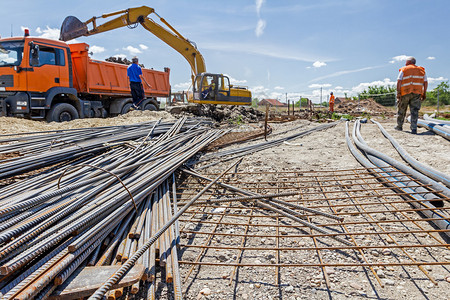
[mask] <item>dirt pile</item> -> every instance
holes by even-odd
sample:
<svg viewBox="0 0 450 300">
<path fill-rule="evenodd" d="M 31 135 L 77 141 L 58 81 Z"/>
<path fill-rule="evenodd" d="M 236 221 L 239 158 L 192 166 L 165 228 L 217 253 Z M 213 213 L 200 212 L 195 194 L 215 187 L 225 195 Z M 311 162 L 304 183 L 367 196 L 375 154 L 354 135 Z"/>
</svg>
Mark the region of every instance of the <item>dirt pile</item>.
<svg viewBox="0 0 450 300">
<path fill-rule="evenodd" d="M 184 115 L 188 115 L 202 117 L 207 117 L 212 119 L 218 122 L 227 122 L 236 124 L 245 123 L 250 123 L 257 122 L 263 119 L 264 115 L 263 113 L 251 107 L 239 106 L 231 106 L 209 105 L 188 105 L 186 106 L 174 106 L 167 109 L 168 112 L 177 117 Z"/>
<path fill-rule="evenodd" d="M 43 131 L 60 130 L 80 128 L 87 128 L 107 126 L 115 126 L 120 125 L 140 123 L 155 120 L 162 118 L 163 120 L 174 119 L 174 117 L 168 113 L 163 111 L 132 111 L 124 115 L 120 115 L 116 117 L 103 119 L 99 118 L 79 119 L 68 122 L 59 123 L 55 122 L 48 123 L 45 121 L 41 121 L 17 118 L 9 117 L 0 117 L 0 134 L 23 133 L 28 132 Z"/>
<path fill-rule="evenodd" d="M 336 112 L 349 114 L 356 113 L 364 113 L 362 112 L 373 114 L 392 114 L 393 112 L 392 110 L 375 102 L 372 98 L 360 100 L 345 99 L 336 100 L 334 109 Z"/>
</svg>

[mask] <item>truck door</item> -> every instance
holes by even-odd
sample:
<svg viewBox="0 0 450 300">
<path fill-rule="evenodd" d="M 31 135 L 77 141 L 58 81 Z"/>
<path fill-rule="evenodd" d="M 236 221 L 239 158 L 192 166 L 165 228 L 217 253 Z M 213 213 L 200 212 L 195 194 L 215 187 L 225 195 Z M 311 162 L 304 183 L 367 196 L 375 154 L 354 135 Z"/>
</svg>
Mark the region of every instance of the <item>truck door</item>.
<svg viewBox="0 0 450 300">
<path fill-rule="evenodd" d="M 30 45 L 30 55 L 29 59 L 30 65 L 30 69 L 27 73 L 28 90 L 31 92 L 39 92 L 44 93 L 53 87 L 68 86 L 68 69 L 66 66 L 65 52 L 63 48 L 59 48 L 52 45 L 47 45 L 42 43 L 34 42 Z"/>
</svg>

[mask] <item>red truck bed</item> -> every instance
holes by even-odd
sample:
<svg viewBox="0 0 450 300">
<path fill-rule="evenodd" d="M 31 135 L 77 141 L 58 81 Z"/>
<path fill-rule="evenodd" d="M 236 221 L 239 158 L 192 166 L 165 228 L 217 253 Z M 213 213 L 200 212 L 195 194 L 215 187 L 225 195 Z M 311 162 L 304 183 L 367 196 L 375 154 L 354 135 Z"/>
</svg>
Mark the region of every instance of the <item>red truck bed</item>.
<svg viewBox="0 0 450 300">
<path fill-rule="evenodd" d="M 73 85 L 79 93 L 84 93 L 105 95 L 118 96 L 124 96 L 131 95 L 127 73 L 127 65 L 103 61 L 91 60 L 88 55 L 89 46 L 85 43 L 78 43 L 76 44 L 70 44 L 71 53 L 73 65 Z M 169 79 L 170 69 L 165 67 L 165 71 L 159 71 L 148 69 L 142 69 L 144 78 L 151 85 L 151 89 L 147 87 L 145 83 L 143 85 L 145 93 L 147 97 L 168 97 L 170 93 L 170 84 Z"/>
</svg>

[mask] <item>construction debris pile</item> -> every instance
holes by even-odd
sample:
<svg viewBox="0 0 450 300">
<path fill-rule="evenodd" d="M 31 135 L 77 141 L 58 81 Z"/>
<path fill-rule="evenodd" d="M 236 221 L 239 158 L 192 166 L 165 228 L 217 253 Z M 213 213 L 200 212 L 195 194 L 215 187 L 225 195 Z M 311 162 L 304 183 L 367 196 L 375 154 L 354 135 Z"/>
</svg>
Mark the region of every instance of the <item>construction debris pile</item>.
<svg viewBox="0 0 450 300">
<path fill-rule="evenodd" d="M 348 114 L 359 113 L 368 113 L 373 115 L 377 115 L 384 114 L 386 115 L 395 113 L 388 108 L 379 104 L 372 99 L 371 98 L 367 99 L 358 100 L 346 99 L 341 99 L 341 98 L 337 101 L 335 103 L 334 109 L 336 112 Z"/>
<path fill-rule="evenodd" d="M 177 116 L 188 115 L 202 117 L 207 117 L 212 119 L 218 122 L 227 122 L 232 124 L 236 124 L 249 123 L 257 122 L 263 119 L 264 115 L 263 113 L 251 107 L 239 106 L 233 106 L 201 105 L 189 105 L 187 106 L 177 106 L 169 107 L 168 110 L 172 115 Z"/>
<path fill-rule="evenodd" d="M 162 119 L 163 120 L 171 120 L 175 119 L 172 115 L 164 111 L 146 111 L 134 110 L 136 111 L 131 111 L 124 115 L 120 115 L 113 118 L 98 118 L 78 119 L 68 122 L 59 123 L 55 122 L 48 123 L 44 121 L 40 121 L 18 118 L 0 118 L 0 135 L 17 134 L 35 132 L 39 131 L 43 132 L 50 131 L 66 130 L 82 128 L 90 128 L 111 126 L 126 125 L 148 122 L 149 121 Z"/>
</svg>

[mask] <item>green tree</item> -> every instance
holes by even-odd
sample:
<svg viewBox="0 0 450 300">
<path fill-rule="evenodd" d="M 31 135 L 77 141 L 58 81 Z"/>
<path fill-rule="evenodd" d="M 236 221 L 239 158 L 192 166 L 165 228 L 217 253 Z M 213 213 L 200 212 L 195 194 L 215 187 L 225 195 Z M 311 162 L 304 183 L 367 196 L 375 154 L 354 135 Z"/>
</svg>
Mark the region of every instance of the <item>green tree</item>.
<svg viewBox="0 0 450 300">
<path fill-rule="evenodd" d="M 436 105 L 437 103 L 437 96 L 439 92 L 439 102 L 440 106 L 443 105 L 449 105 L 450 103 L 450 88 L 449 81 L 443 81 L 434 89 L 431 91 L 427 92 L 427 97 L 425 101 L 424 102 L 425 105 Z"/>
<path fill-rule="evenodd" d="M 395 105 L 396 93 L 396 85 L 380 86 L 374 85 L 376 86 L 369 86 L 368 89 L 363 91 L 363 92 L 357 95 L 362 99 L 372 98 L 378 103 L 385 106 L 393 106 Z"/>
<path fill-rule="evenodd" d="M 259 99 L 258 98 L 254 98 L 253 97 L 251 106 L 255 108 L 257 107 L 259 103 Z"/>
<path fill-rule="evenodd" d="M 295 102 L 295 107 L 300 107 L 300 100 L 301 102 L 301 107 L 303 108 L 307 106 L 308 100 L 307 98 L 301 98 L 301 99 Z"/>
</svg>

